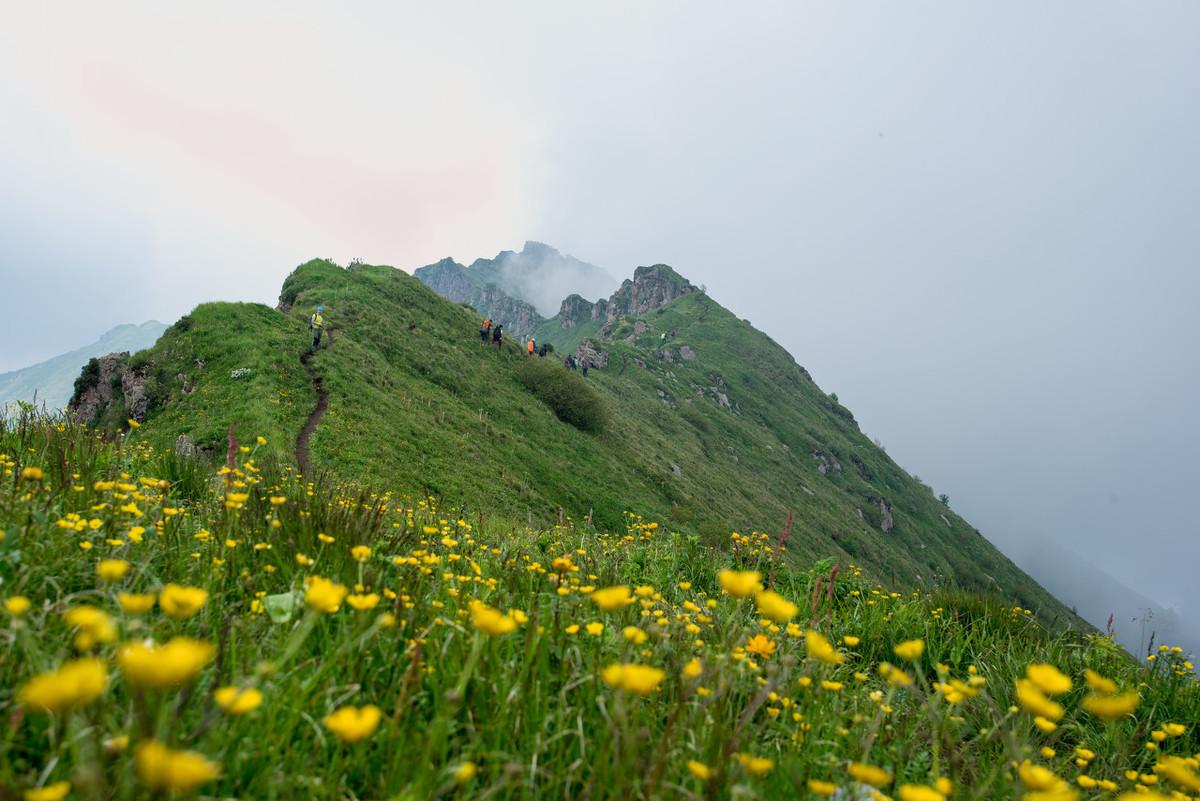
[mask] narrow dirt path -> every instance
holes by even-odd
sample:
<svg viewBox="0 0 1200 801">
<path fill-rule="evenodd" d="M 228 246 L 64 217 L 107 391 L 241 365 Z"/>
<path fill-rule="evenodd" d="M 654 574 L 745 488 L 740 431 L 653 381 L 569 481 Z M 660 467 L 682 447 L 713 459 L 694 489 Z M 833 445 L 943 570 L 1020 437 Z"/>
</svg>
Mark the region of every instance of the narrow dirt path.
<svg viewBox="0 0 1200 801">
<path fill-rule="evenodd" d="M 300 357 L 301 363 L 311 379 L 317 394 L 317 400 L 316 404 L 309 414 L 304 425 L 297 436 L 295 451 L 296 462 L 301 474 L 307 476 L 309 471 L 309 441 L 318 424 L 328 407 L 328 393 L 323 386 L 323 380 L 312 367 L 310 363 L 313 353 L 306 351 Z"/>
</svg>

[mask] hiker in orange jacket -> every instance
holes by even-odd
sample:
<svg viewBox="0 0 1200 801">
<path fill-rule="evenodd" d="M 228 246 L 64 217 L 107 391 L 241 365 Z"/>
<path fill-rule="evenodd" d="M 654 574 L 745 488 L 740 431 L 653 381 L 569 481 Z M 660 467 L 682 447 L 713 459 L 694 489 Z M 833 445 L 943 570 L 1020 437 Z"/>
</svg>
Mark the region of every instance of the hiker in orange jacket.
<svg viewBox="0 0 1200 801">
<path fill-rule="evenodd" d="M 536 346 L 535 339 L 532 337 L 530 337 L 527 343 L 527 353 L 529 356 L 533 356 L 535 352 Z"/>
<path fill-rule="evenodd" d="M 485 346 L 489 343 L 492 322 L 489 318 L 485 318 L 482 322 L 480 331 L 481 341 Z"/>
</svg>

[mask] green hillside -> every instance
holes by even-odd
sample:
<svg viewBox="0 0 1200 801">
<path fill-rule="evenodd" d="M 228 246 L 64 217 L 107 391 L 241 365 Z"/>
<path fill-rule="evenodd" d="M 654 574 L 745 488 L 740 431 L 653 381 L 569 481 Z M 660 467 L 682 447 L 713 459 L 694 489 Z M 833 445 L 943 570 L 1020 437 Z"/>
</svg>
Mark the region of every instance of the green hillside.
<svg viewBox="0 0 1200 801">
<path fill-rule="evenodd" d="M 330 401 L 310 440 L 313 468 L 373 486 L 401 487 L 466 505 L 462 513 L 472 519 L 498 515 L 544 523 L 564 514 L 611 530 L 622 528 L 625 509 L 652 516 L 710 543 L 729 540 L 731 531 L 778 531 L 794 511 L 788 554 L 806 562 L 827 557 L 862 565 L 876 579 L 898 586 L 954 586 L 999 594 L 1053 622 L 1083 624 L 861 433 L 849 412 L 826 395 L 780 346 L 698 290 L 634 319 L 618 320 L 608 328 L 608 367 L 591 371 L 589 381 L 607 411 L 604 429 L 591 434 L 563 422 L 519 381 L 516 370 L 526 358 L 512 341 L 501 351 L 480 345 L 476 311 L 447 301 L 404 272 L 387 267 L 313 261 L 299 267 L 284 281 L 280 311 L 252 304 L 205 304 L 167 331 L 155 347 L 128 366 L 144 378 L 148 397 L 141 435 L 166 448 L 184 433 L 201 448 L 224 455 L 228 426 L 236 423 L 242 439 L 262 434 L 281 460 L 290 460 L 296 437 L 317 396 L 298 356 L 307 343 L 306 315 L 317 302 L 325 304 L 333 342 L 311 360 Z M 109 423 L 124 420 L 119 393 L 102 414 Z"/>
</svg>

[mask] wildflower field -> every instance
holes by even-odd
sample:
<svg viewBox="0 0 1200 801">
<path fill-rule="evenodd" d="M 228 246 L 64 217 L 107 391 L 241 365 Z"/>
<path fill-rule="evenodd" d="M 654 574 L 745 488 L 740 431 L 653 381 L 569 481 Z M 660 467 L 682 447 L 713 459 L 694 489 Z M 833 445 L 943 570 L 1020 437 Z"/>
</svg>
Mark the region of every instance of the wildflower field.
<svg viewBox="0 0 1200 801">
<path fill-rule="evenodd" d="M 1023 799 L 1200 798 L 1200 689 L 1187 656 L 1167 645 L 1136 661 L 1103 636 L 1049 632 L 1026 610 L 953 590 L 905 591 L 879 587 L 853 565 L 796 565 L 773 535 L 733 533 L 719 550 L 631 513 L 624 531 L 599 532 L 569 520 L 543 531 L 417 498 L 305 478 L 271 461 L 261 439 L 233 451 L 230 465 L 212 466 L 143 445 L 136 428 L 114 442 L 61 420 L 26 415 L 0 423 L 0 799 L 217 798 L 269 799 L 662 798 Z"/>
</svg>

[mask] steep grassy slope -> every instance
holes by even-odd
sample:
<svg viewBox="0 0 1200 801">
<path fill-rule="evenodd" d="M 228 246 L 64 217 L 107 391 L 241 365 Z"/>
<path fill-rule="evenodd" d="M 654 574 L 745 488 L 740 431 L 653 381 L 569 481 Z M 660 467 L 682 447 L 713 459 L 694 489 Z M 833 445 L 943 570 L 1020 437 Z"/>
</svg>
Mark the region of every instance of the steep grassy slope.
<svg viewBox="0 0 1200 801">
<path fill-rule="evenodd" d="M 258 444 L 219 471 L 150 446 L 144 428 L 107 443 L 82 426 L 27 415 L 0 421 L 0 748 L 0 800 L 314 799 L 680 801 L 895 798 L 899 801 L 1157 801 L 1195 798 L 1200 705 L 1200 685 L 1186 655 L 1163 645 L 1149 660 L 1132 659 L 1101 634 L 1051 633 L 1009 605 L 959 592 L 891 593 L 848 567 L 830 584 L 823 570 L 779 567 L 769 537 L 708 548 L 670 527 L 633 516 L 616 532 L 569 524 L 538 528 L 497 516 L 479 526 L 446 505 L 404 495 L 369 496 L 353 484 L 310 483 L 272 465 Z"/>
<path fill-rule="evenodd" d="M 710 542 L 728 539 L 730 530 L 779 530 L 789 510 L 796 512 L 788 552 L 804 560 L 832 557 L 861 564 L 875 577 L 900 585 L 954 584 L 1003 596 L 1061 622 L 1073 616 L 859 432 L 850 414 L 827 397 L 781 347 L 701 293 L 688 294 L 643 317 L 642 334 L 630 319 L 612 325 L 608 369 L 593 371 L 590 379 L 609 410 L 607 426 L 598 434 L 585 433 L 561 421 L 518 382 L 514 369 L 524 357 L 512 342 L 504 351 L 479 345 L 475 311 L 446 301 L 400 270 L 362 264 L 345 269 L 318 260 L 299 267 L 285 282 L 282 296 L 288 315 L 257 306 L 218 304 L 200 307 L 145 357 L 158 388 L 146 414 L 145 435 L 166 446 L 182 432 L 222 454 L 227 423 L 237 422 L 244 435 L 264 434 L 284 459 L 315 396 L 296 358 L 308 340 L 303 320 L 316 302 L 326 304 L 334 342 L 311 362 L 329 393 L 329 408 L 311 441 L 313 465 L 369 484 L 405 487 L 470 505 L 468 514 L 510 513 L 546 522 L 561 508 L 579 521 L 591 511 L 597 524 L 617 529 L 625 509 L 659 517 Z M 249 379 L 231 380 L 232 369 L 251 367 Z M 659 333 L 672 330 L 676 335 L 662 345 Z"/>
</svg>

